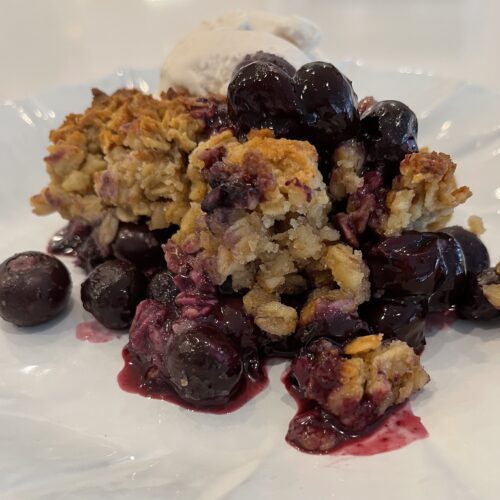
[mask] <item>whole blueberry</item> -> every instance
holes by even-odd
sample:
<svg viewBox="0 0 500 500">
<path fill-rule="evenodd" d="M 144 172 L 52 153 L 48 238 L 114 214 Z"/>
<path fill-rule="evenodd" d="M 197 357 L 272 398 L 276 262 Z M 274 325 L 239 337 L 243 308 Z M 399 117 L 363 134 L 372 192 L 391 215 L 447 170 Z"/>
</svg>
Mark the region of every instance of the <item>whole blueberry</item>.
<svg viewBox="0 0 500 500">
<path fill-rule="evenodd" d="M 486 247 L 476 235 L 460 226 L 452 226 L 443 229 L 440 231 L 448 234 L 457 241 L 461 248 L 465 258 L 465 265 L 467 274 L 476 274 L 489 267 L 490 263 L 489 253 Z"/>
<path fill-rule="evenodd" d="M 426 232 L 408 231 L 396 236 L 388 237 L 372 246 L 366 254 L 366 260 L 370 270 L 370 279 L 375 296 L 385 295 L 397 297 L 414 296 L 429 296 L 439 289 L 446 276 L 446 267 L 443 262 L 439 237 L 436 233 Z"/>
<path fill-rule="evenodd" d="M 414 112 L 404 103 L 394 100 L 378 101 L 361 116 L 360 127 L 360 137 L 365 148 L 367 162 L 376 164 L 383 169 L 386 179 L 390 180 L 399 173 L 399 164 L 407 154 L 417 152 L 418 121 Z"/>
<path fill-rule="evenodd" d="M 238 388 L 242 379 L 243 365 L 241 357 L 234 343 L 226 335 L 213 326 L 200 321 L 184 324 L 181 331 L 176 331 L 174 326 L 174 332 L 168 339 L 166 354 L 166 370 L 169 377 L 169 381 L 179 396 L 188 403 L 198 407 L 216 407 L 225 406 Z"/>
<path fill-rule="evenodd" d="M 448 234 L 440 232 L 437 233 L 440 252 L 440 266 L 443 277 L 443 281 L 435 292 L 430 296 L 428 301 L 429 307 L 429 312 L 435 313 L 439 312 L 443 312 L 455 306 L 463 290 L 465 279 L 466 268 L 464 255 L 462 248 L 456 240 Z"/>
<path fill-rule="evenodd" d="M 283 58 L 277 55 L 270 53 L 262 51 L 258 51 L 258 52 L 251 54 L 246 55 L 243 59 L 235 68 L 233 72 L 233 75 L 237 73 L 241 68 L 253 62 L 263 62 L 268 63 L 277 67 L 281 69 L 285 73 L 291 77 L 293 77 L 296 71 L 294 67 L 287 61 Z"/>
<path fill-rule="evenodd" d="M 137 266 L 142 267 L 150 267 L 155 266 L 161 263 L 163 259 L 163 254 L 160 243 L 153 232 L 144 224 L 126 223 L 121 223 L 115 238 L 111 246 L 113 253 L 116 258 L 128 261 Z"/>
<path fill-rule="evenodd" d="M 488 268 L 477 274 L 468 274 L 464 288 L 464 292 L 461 297 L 457 306 L 457 313 L 460 318 L 471 320 L 489 320 L 500 317 L 500 276 L 494 268 Z M 492 292 L 496 297 L 491 297 Z"/>
<path fill-rule="evenodd" d="M 128 328 L 132 322 L 137 304 L 146 297 L 146 280 L 136 267 L 130 263 L 116 259 L 104 262 L 95 268 L 81 286 L 81 298 L 84 308 L 89 312 L 104 326 L 111 329 L 121 329 Z"/>
<path fill-rule="evenodd" d="M 398 339 L 404 341 L 418 352 L 422 350 L 425 344 L 425 337 L 424 333 L 425 323 L 428 308 L 426 299 L 412 297 L 402 298 L 394 298 L 385 297 L 378 299 L 372 299 L 359 307 L 359 314 L 370 326 L 373 332 L 380 332 L 384 334 L 384 339 Z"/>
<path fill-rule="evenodd" d="M 36 251 L 29 251 L 13 255 L 0 265 L 0 316 L 5 320 L 19 326 L 33 326 L 49 320 L 57 316 L 64 308 L 68 302 L 71 288 L 71 280 L 68 270 L 57 258 Z"/>
<path fill-rule="evenodd" d="M 293 82 L 290 76 L 280 68 L 273 63 L 256 61 L 240 68 L 234 75 L 228 87 L 228 113 L 240 133 L 246 133 L 252 129 L 271 128 L 277 137 L 289 136 L 295 128 L 298 121 L 297 104 Z"/>
<path fill-rule="evenodd" d="M 302 114 L 302 122 L 301 135 L 320 148 L 325 147 L 330 149 L 345 140 L 356 136 L 359 120 L 357 108 L 357 97 L 349 80 L 332 64 L 324 62 L 311 62 L 298 69 L 294 78 L 299 107 Z"/>
<path fill-rule="evenodd" d="M 163 270 L 154 275 L 147 287 L 147 297 L 168 305 L 173 305 L 176 296 L 179 292 L 174 282 L 172 274 L 167 270 Z"/>
</svg>

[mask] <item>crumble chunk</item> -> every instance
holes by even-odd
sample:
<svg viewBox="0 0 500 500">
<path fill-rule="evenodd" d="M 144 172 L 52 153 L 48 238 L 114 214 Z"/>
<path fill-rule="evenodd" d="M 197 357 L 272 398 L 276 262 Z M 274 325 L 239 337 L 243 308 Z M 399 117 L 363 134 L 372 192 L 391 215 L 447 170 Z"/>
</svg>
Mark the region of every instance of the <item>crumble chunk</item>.
<svg viewBox="0 0 500 500">
<path fill-rule="evenodd" d="M 351 297 L 356 304 L 360 304 L 368 300 L 370 296 L 369 269 L 363 261 L 361 251 L 355 250 L 351 247 L 343 243 L 339 243 L 328 247 L 323 258 L 326 265 L 331 272 L 333 278 L 341 290 Z"/>
<path fill-rule="evenodd" d="M 398 234 L 402 229 L 427 230 L 436 230 L 443 227 L 451 215 L 454 208 L 458 205 L 465 202 L 472 194 L 468 187 L 457 187 L 454 175 L 456 165 L 449 156 L 443 153 L 431 152 L 421 152 L 407 155 L 400 165 L 400 174 L 393 180 L 392 187 L 386 198 L 387 216 L 382 225 L 382 232 L 386 235 Z"/>
<path fill-rule="evenodd" d="M 91 105 L 83 114 L 69 114 L 59 128 L 51 131 L 46 166 L 50 179 L 49 185 L 30 199 L 35 214 L 43 215 L 58 211 L 62 217 L 70 220 L 79 219 L 92 224 L 100 222 L 106 213 L 111 213 L 120 221 L 134 222 L 143 216 L 152 230 L 179 223 L 182 217 L 189 207 L 189 184 L 185 177 L 188 155 L 195 147 L 205 129 L 205 122 L 199 116 L 201 107 L 207 106 L 206 102 L 173 92 L 165 93 L 158 99 L 135 90 L 121 89 L 109 96 L 97 89 L 93 89 L 93 100 Z"/>
<path fill-rule="evenodd" d="M 364 162 L 364 152 L 361 144 L 353 140 L 349 140 L 339 145 L 335 150 L 333 154 L 333 158 L 334 167 L 332 170 L 329 186 L 329 190 L 333 200 L 337 201 L 341 200 L 354 193 L 363 185 L 363 178 L 361 172 Z"/>
<path fill-rule="evenodd" d="M 262 329 L 274 335 L 287 335 L 295 330 L 297 319 L 296 311 L 279 303 L 279 294 L 301 292 L 307 288 L 308 271 L 313 263 L 323 270 L 328 269 L 325 256 L 328 246 L 339 239 L 339 233 L 328 223 L 328 214 L 331 207 L 326 188 L 317 165 L 317 152 L 308 142 L 274 138 L 271 132 L 264 130 L 251 132 L 245 142 L 239 142 L 231 131 L 227 130 L 200 144 L 191 154 L 187 174 L 192 184 L 190 195 L 191 207 L 181 223 L 180 230 L 171 238 L 171 244 L 183 248 L 189 247 L 195 256 L 195 266 L 201 266 L 215 284 L 221 284 L 230 276 L 234 290 L 250 289 L 244 300 L 245 310 L 251 314 Z M 266 304 L 255 306 L 254 302 L 263 292 L 274 298 L 272 307 Z M 274 322 L 269 321 L 269 313 L 273 308 Z M 329 284 L 334 286 L 333 276 L 329 276 Z"/>
<path fill-rule="evenodd" d="M 306 398 L 316 401 L 322 408 L 332 414 L 350 431 L 361 431 L 381 417 L 389 407 L 403 402 L 429 382 L 429 376 L 421 365 L 419 356 L 405 343 L 398 340 L 382 341 L 382 335 L 369 335 L 357 338 L 341 349 L 326 339 L 319 339 L 312 342 L 307 351 L 298 356 L 292 364 L 292 373 L 297 380 L 300 389 Z"/>
<path fill-rule="evenodd" d="M 278 301 L 271 301 L 273 302 L 268 302 L 258 307 L 255 313 L 254 320 L 255 324 L 262 330 L 272 335 L 279 336 L 284 336 L 292 334 L 296 330 L 298 314 L 294 308 L 281 303 Z"/>
<path fill-rule="evenodd" d="M 468 222 L 469 230 L 477 236 L 479 236 L 485 233 L 485 228 L 484 223 L 482 218 L 478 216 L 473 215 L 468 218 Z"/>
</svg>

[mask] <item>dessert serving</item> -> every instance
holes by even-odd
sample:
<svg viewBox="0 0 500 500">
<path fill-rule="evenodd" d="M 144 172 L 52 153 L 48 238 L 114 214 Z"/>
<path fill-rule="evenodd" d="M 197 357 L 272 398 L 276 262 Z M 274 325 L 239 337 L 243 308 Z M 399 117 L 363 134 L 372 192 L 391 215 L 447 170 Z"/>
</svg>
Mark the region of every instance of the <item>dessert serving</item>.
<svg viewBox="0 0 500 500">
<path fill-rule="evenodd" d="M 405 403 L 431 380 L 419 358 L 425 346 L 426 320 L 433 314 L 455 314 L 464 320 L 492 320 L 500 316 L 500 266 L 491 267 L 487 249 L 478 237 L 483 230 L 480 219 L 471 217 L 469 229 L 448 225 L 454 209 L 473 194 L 455 179 L 457 166 L 449 155 L 418 146 L 418 117 L 404 102 L 357 97 L 352 82 L 331 63 L 316 60 L 317 34 L 310 23 L 295 18 L 285 20 L 262 14 L 229 16 L 203 26 L 180 43 L 165 60 L 158 97 L 131 89 L 119 89 L 110 95 L 93 88 L 91 107 L 79 114 L 70 114 L 50 135 L 46 166 L 50 182 L 30 200 L 36 215 L 59 213 L 68 224 L 49 241 L 48 255 L 32 252 L 15 255 L 0 265 L 0 316 L 20 327 L 37 324 L 55 317 L 65 307 L 71 282 L 67 269 L 55 255 L 72 257 L 89 274 L 81 287 L 82 305 L 105 329 L 130 331 L 124 353 L 125 367 L 118 379 L 124 389 L 216 414 L 237 409 L 266 386 L 265 362 L 272 357 L 291 360 L 282 381 L 299 403 L 299 411 L 290 423 L 286 441 L 305 452 L 327 453 L 360 443 L 363 436 L 372 436 L 392 417 L 401 428 L 409 411 Z M 426 436 L 425 428 L 413 417 L 414 440 Z M 407 444 L 408 440 L 379 450 L 386 451 Z"/>
</svg>

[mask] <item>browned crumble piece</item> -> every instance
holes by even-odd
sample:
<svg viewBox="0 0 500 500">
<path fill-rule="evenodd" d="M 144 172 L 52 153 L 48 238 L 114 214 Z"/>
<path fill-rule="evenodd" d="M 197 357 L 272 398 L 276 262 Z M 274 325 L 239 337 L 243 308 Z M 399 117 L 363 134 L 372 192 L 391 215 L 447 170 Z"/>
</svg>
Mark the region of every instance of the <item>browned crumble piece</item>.
<svg viewBox="0 0 500 500">
<path fill-rule="evenodd" d="M 334 280 L 342 291 L 357 304 L 361 304 L 369 299 L 370 295 L 369 270 L 367 266 L 363 261 L 361 252 L 343 243 L 339 243 L 328 247 L 326 251 L 323 259 L 327 267 L 331 272 Z"/>
<path fill-rule="evenodd" d="M 388 214 L 382 225 L 382 232 L 386 235 L 396 234 L 404 229 L 425 230 L 437 230 L 445 225 L 456 206 L 466 201 L 472 194 L 467 186 L 457 187 L 454 174 L 456 165 L 449 156 L 443 153 L 431 152 L 420 152 L 405 156 L 400 166 L 400 175 L 393 180 L 392 187 L 387 196 L 386 203 Z"/>
<path fill-rule="evenodd" d="M 294 309 L 280 303 L 280 295 L 284 293 L 301 293 L 307 289 L 310 271 L 329 271 L 325 257 L 329 246 L 340 237 L 328 222 L 330 203 L 322 177 L 318 169 L 316 151 L 308 142 L 274 138 L 269 130 L 251 132 L 245 142 L 239 142 L 230 130 L 220 133 L 200 144 L 191 154 L 187 174 L 191 182 L 191 207 L 181 224 L 180 230 L 172 237 L 172 243 L 181 247 L 196 248 L 196 260 L 214 264 L 203 268 L 214 284 L 221 284 L 230 276 L 234 290 L 250 288 L 243 301 L 247 312 L 252 315 L 260 328 L 273 335 L 289 335 L 296 329 L 297 315 Z M 335 286 L 331 272 L 325 277 L 329 286 Z"/>
<path fill-rule="evenodd" d="M 334 167 L 332 170 L 329 187 L 329 191 L 334 201 L 338 201 L 343 199 L 354 192 L 363 185 L 363 179 L 361 175 L 360 176 L 364 161 L 364 152 L 361 144 L 351 140 L 343 143 L 335 149 L 333 156 Z"/>
<path fill-rule="evenodd" d="M 477 236 L 483 235 L 485 231 L 485 227 L 482 218 L 478 216 L 473 215 L 468 218 L 468 222 L 469 230 Z"/>
<path fill-rule="evenodd" d="M 144 216 L 151 229 L 166 227 L 173 223 L 178 224 L 189 207 L 189 183 L 185 177 L 187 154 L 195 148 L 205 128 L 205 122 L 195 114 L 207 103 L 173 92 L 164 94 L 158 99 L 135 90 L 119 90 L 110 96 L 93 88 L 93 103 L 83 114 L 69 114 L 61 126 L 50 133 L 51 144 L 48 149 L 49 154 L 45 159 L 50 181 L 49 185 L 31 199 L 34 212 L 42 216 L 57 211 L 66 219 L 80 219 L 92 224 L 100 222 L 108 212 L 121 221 L 133 222 Z"/>
<path fill-rule="evenodd" d="M 405 343 L 400 341 L 383 342 L 381 334 L 358 337 L 345 346 L 342 350 L 325 339 L 316 340 L 310 346 L 309 354 L 299 356 L 292 365 L 292 372 L 297 378 L 299 386 L 305 397 L 319 403 L 321 407 L 336 417 L 347 428 L 353 430 L 362 430 L 382 416 L 389 407 L 403 402 L 429 382 L 429 376 L 421 365 L 419 356 Z"/>
</svg>

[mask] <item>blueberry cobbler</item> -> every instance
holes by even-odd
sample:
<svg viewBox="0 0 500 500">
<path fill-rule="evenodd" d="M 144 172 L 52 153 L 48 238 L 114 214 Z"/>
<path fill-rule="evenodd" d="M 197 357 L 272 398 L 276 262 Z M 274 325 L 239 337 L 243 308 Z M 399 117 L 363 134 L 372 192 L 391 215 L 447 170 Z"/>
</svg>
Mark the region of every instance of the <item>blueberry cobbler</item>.
<svg viewBox="0 0 500 500">
<path fill-rule="evenodd" d="M 455 163 L 444 153 L 419 149 L 417 116 L 407 105 L 394 100 L 358 99 L 349 79 L 329 62 L 309 62 L 297 68 L 278 55 L 261 52 L 246 55 L 235 67 L 225 94 L 191 95 L 183 88 L 171 88 L 157 98 L 135 90 L 119 90 L 109 96 L 94 88 L 92 105 L 82 114 L 69 114 L 59 128 L 52 131 L 46 165 L 51 182 L 30 201 L 36 214 L 58 213 L 70 223 L 50 241 L 50 254 L 72 255 L 88 275 L 81 288 L 82 305 L 107 329 L 131 329 L 124 353 L 128 380 L 133 380 L 139 393 L 174 401 L 190 408 L 219 412 L 235 409 L 266 386 L 265 361 L 274 357 L 291 359 L 284 381 L 291 393 L 305 404 L 290 424 L 286 440 L 306 452 L 327 453 L 374 430 L 430 380 L 419 359 L 425 345 L 425 325 L 428 314 L 452 311 L 465 320 L 489 320 L 500 316 L 500 266 L 490 267 L 488 252 L 479 239 L 480 220 L 473 220 L 473 232 L 447 223 L 455 207 L 471 197 L 470 189 L 455 182 Z M 66 301 L 71 278 L 57 258 L 32 252 L 8 258 L 0 269 L 0 314 L 20 326 L 45 321 L 59 312 Z M 15 300 L 30 293 L 28 281 L 34 275 L 44 293 L 27 301 L 35 311 L 27 313 Z"/>
</svg>

